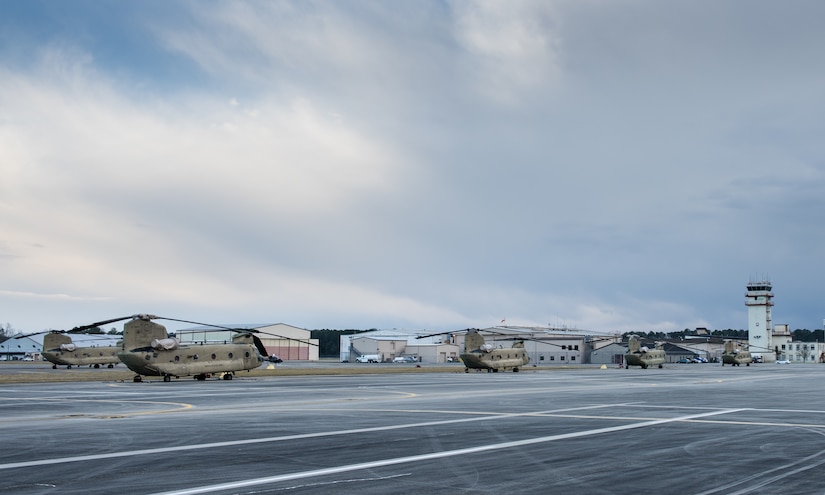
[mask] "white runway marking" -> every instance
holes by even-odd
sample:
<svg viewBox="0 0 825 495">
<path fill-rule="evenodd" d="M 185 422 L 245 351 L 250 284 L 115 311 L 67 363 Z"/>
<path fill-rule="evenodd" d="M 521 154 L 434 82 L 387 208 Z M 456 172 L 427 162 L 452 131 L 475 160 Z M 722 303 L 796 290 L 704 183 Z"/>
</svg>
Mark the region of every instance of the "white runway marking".
<svg viewBox="0 0 825 495">
<path fill-rule="evenodd" d="M 537 412 L 500 414 L 458 419 L 364 428 L 359 429 L 291 435 L 275 437 L 246 439 L 241 440 L 149 449 L 88 455 L 0 464 L 0 470 L 58 464 L 144 455 L 152 455 L 163 453 L 252 444 L 333 436 L 431 426 L 480 421 L 487 421 L 508 418 L 567 412 L 621 406 L 627 404 L 605 404 L 573 408 L 569 408 Z"/>
<path fill-rule="evenodd" d="M 433 453 L 347 465 L 315 470 L 299 472 L 228 483 L 164 492 L 156 495 L 193 495 L 247 487 L 264 484 L 340 473 L 406 463 L 417 462 L 495 450 L 499 450 L 561 440 L 602 434 L 641 428 L 674 422 L 685 421 L 705 417 L 727 414 L 741 411 L 746 409 L 728 409 L 683 416 L 675 418 L 655 420 L 626 425 L 527 439 Z"/>
</svg>

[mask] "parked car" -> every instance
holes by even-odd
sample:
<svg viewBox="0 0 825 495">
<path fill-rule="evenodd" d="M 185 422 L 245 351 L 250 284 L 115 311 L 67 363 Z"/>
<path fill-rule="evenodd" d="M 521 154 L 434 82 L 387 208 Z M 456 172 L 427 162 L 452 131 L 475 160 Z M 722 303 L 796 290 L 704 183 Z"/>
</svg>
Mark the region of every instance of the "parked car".
<svg viewBox="0 0 825 495">
<path fill-rule="evenodd" d="M 284 361 L 278 356 L 274 354 L 271 354 L 267 359 L 269 362 L 274 363 L 280 363 Z"/>
<path fill-rule="evenodd" d="M 413 363 L 417 362 L 416 358 L 412 356 L 399 356 L 393 359 L 393 363 Z"/>
<path fill-rule="evenodd" d="M 790 361 L 788 360 L 778 360 L 777 359 L 776 364 L 790 364 Z"/>
<path fill-rule="evenodd" d="M 681 363 L 685 364 L 686 363 L 692 363 L 692 361 L 686 358 L 681 358 L 683 359 L 678 360 L 677 363 Z"/>
<path fill-rule="evenodd" d="M 380 355 L 375 354 L 365 355 L 357 356 L 356 361 L 358 363 L 378 363 L 382 361 Z"/>
</svg>

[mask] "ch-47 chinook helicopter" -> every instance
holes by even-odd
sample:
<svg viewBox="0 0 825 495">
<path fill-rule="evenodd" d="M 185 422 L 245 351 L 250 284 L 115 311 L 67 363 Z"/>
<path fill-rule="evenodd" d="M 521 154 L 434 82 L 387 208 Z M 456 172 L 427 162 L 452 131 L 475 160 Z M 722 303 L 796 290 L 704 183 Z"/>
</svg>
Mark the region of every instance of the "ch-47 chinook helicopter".
<svg viewBox="0 0 825 495">
<path fill-rule="evenodd" d="M 524 347 L 523 340 L 515 342 L 510 348 L 496 348 L 491 344 L 487 343 L 477 329 L 467 329 L 464 343 L 465 351 L 459 356 L 465 367 L 465 372 L 469 372 L 469 369 L 485 369 L 489 372 L 505 371 L 511 368 L 513 372 L 518 372 L 520 367 L 529 363 L 529 357 Z M 416 338 L 424 338 L 439 335 L 458 333 L 459 332 L 444 332 L 442 333 L 420 336 Z"/>
<path fill-rule="evenodd" d="M 198 380 L 204 380 L 212 376 L 222 375 L 224 380 L 232 380 L 236 371 L 251 370 L 261 366 L 268 351 L 255 333 L 264 333 L 254 329 L 236 329 L 190 321 L 144 314 L 140 314 L 101 322 L 102 324 L 131 319 L 124 326 L 122 351 L 118 353 L 118 357 L 128 368 L 136 373 L 134 382 L 141 382 L 144 376 L 161 376 L 165 382 L 171 381 L 172 377 L 191 376 Z M 212 343 L 181 344 L 177 339 L 169 336 L 164 326 L 152 321 L 158 319 L 206 326 L 237 333 L 230 342 Z"/>
<path fill-rule="evenodd" d="M 625 355 L 626 368 L 633 366 L 640 366 L 643 370 L 650 366 L 658 365 L 660 369 L 666 361 L 666 352 L 659 346 L 653 349 L 642 346 L 637 336 L 633 335 L 628 339 L 628 351 Z"/>
<path fill-rule="evenodd" d="M 117 355 L 121 349 L 121 345 L 89 345 L 86 341 L 83 346 L 78 342 L 73 341 L 69 334 L 80 334 L 99 325 L 93 324 L 74 328 L 70 330 L 52 330 L 15 337 L 20 338 L 45 333 L 41 355 L 45 359 L 53 364 L 52 368 L 56 370 L 58 366 L 66 366 L 68 370 L 75 366 L 91 366 L 98 368 L 102 365 L 112 368 L 120 362 Z"/>
<path fill-rule="evenodd" d="M 722 355 L 722 366 L 729 364 L 733 366 L 739 366 L 744 363 L 748 367 L 753 360 L 751 353 L 748 351 L 736 348 L 733 341 L 725 341 L 724 353 Z"/>
<path fill-rule="evenodd" d="M 102 365 L 112 368 L 120 362 L 117 354 L 121 349 L 120 345 L 81 346 L 73 342 L 71 338 L 65 334 L 49 332 L 45 335 L 43 341 L 43 348 L 41 355 L 45 359 L 53 364 L 53 369 L 57 369 L 58 365 L 65 365 L 69 370 L 74 366 L 88 365 L 98 369 Z"/>
</svg>

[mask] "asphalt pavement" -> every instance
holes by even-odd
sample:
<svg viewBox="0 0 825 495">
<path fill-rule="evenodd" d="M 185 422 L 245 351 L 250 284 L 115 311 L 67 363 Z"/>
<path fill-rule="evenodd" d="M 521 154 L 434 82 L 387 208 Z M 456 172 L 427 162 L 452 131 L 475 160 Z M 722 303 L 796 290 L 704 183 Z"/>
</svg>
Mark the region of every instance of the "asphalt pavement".
<svg viewBox="0 0 825 495">
<path fill-rule="evenodd" d="M 92 382 L 0 385 L 2 452 L 0 456 L 0 494 L 197 494 L 327 493 L 350 494 L 425 493 L 429 494 L 668 493 L 692 494 L 825 493 L 825 396 L 822 389 L 823 365 L 758 365 L 734 368 L 708 364 L 673 364 L 661 369 L 603 369 L 525 370 L 519 373 L 451 373 L 265 377 L 202 381 Z"/>
</svg>

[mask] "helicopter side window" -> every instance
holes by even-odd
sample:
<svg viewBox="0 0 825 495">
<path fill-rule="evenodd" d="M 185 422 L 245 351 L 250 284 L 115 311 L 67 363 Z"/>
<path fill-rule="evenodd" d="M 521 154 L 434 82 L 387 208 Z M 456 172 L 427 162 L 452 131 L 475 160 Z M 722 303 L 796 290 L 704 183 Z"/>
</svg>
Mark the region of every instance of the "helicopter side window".
<svg viewBox="0 0 825 495">
<path fill-rule="evenodd" d="M 217 357 L 215 353 L 214 352 L 211 356 L 211 359 L 215 360 Z"/>
<path fill-rule="evenodd" d="M 176 362 L 179 362 L 180 360 L 180 356 L 176 355 L 174 358 L 175 363 Z"/>
<path fill-rule="evenodd" d="M 228 356 L 230 359 L 233 358 L 233 353 L 231 352 L 227 354 L 229 355 Z"/>
<path fill-rule="evenodd" d="M 248 358 L 250 357 L 250 353 L 248 352 L 249 351 L 245 352 L 245 357 Z"/>
</svg>

